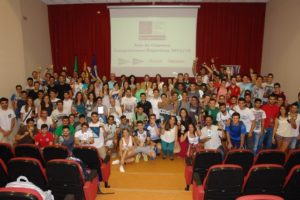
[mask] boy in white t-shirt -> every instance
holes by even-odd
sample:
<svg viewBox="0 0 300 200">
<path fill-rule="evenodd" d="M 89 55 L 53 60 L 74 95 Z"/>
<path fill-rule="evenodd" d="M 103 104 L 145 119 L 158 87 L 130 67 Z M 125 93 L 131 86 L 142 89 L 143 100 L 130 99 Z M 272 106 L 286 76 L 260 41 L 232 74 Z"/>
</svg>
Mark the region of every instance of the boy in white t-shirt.
<svg viewBox="0 0 300 200">
<path fill-rule="evenodd" d="M 12 109 L 8 108 L 8 99 L 3 97 L 3 98 L 0 99 L 1 108 L 0 111 L 0 142 L 12 143 L 12 140 L 14 136 L 12 133 L 16 122 L 15 119 L 16 117 L 14 112 Z"/>
<path fill-rule="evenodd" d="M 255 127 L 253 133 L 253 148 L 252 150 L 255 155 L 257 154 L 261 147 L 262 143 L 263 142 L 261 138 L 265 131 L 264 122 L 266 115 L 265 111 L 261 109 L 262 101 L 261 99 L 257 98 L 254 102 L 254 108 L 251 109 L 255 118 Z"/>
</svg>

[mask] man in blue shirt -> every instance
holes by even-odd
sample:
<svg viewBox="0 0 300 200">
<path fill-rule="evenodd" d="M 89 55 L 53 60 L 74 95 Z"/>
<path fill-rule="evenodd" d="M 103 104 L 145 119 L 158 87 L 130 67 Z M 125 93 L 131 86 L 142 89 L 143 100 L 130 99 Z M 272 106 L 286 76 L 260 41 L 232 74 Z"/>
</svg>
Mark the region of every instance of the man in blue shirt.
<svg viewBox="0 0 300 200">
<path fill-rule="evenodd" d="M 240 120 L 240 114 L 236 112 L 232 114 L 232 120 L 229 126 L 226 126 L 226 132 L 228 144 L 228 149 L 232 149 L 233 148 L 235 149 L 240 148 L 244 148 L 245 134 L 247 133 L 246 128 L 243 122 L 241 121 Z"/>
</svg>

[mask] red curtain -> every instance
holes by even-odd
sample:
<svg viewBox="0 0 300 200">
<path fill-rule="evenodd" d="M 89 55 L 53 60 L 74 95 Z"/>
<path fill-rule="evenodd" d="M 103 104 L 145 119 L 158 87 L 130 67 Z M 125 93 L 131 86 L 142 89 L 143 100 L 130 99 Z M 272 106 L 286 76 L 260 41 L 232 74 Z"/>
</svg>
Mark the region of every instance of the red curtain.
<svg viewBox="0 0 300 200">
<path fill-rule="evenodd" d="M 202 3 L 200 4 L 194 3 L 189 5 L 201 5 L 198 15 L 197 30 L 197 39 L 196 52 L 200 62 L 209 61 L 211 57 L 217 57 L 216 64 L 237 64 L 242 66 L 241 72 L 246 74 L 251 66 L 255 71 L 260 72 L 261 64 L 263 36 L 264 27 L 265 7 L 265 3 Z M 49 23 L 53 63 L 56 71 L 60 71 L 63 66 L 67 66 L 69 72 L 73 72 L 74 56 L 78 55 L 79 70 L 82 70 L 84 61 L 91 66 L 92 59 L 92 55 L 96 54 L 98 69 L 100 75 L 109 75 L 110 71 L 110 24 L 108 4 L 79 4 L 75 5 L 48 5 Z"/>
</svg>

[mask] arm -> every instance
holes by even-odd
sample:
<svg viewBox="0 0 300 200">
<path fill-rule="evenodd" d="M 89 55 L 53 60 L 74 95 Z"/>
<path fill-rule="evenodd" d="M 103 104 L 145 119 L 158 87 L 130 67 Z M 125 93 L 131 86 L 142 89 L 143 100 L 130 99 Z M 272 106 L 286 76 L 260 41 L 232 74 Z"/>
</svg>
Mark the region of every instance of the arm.
<svg viewBox="0 0 300 200">
<path fill-rule="evenodd" d="M 251 120 L 251 127 L 249 133 L 249 135 L 247 136 L 252 137 L 253 132 L 255 127 L 255 120 Z"/>
<path fill-rule="evenodd" d="M 228 144 L 228 149 L 231 149 L 233 147 L 232 144 L 230 136 L 230 133 L 226 131 L 226 133 Z"/>
<path fill-rule="evenodd" d="M 240 147 L 241 148 L 245 147 L 244 146 L 245 140 L 245 134 L 241 134 Z"/>
<path fill-rule="evenodd" d="M 273 130 L 272 139 L 273 143 L 275 143 L 275 135 L 277 131 L 278 125 L 278 120 L 276 117 Z"/>
</svg>

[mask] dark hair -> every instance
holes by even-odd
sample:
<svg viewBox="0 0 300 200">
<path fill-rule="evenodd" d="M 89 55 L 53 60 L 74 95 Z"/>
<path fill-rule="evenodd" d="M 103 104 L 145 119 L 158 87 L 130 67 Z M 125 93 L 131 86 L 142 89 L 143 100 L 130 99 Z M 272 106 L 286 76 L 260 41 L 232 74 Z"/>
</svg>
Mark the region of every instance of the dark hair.
<svg viewBox="0 0 300 200">
<path fill-rule="evenodd" d="M 259 98 L 256 98 L 254 102 L 256 103 L 259 102 L 261 103 L 263 101 Z"/>
<path fill-rule="evenodd" d="M 4 102 L 2 101 L 7 102 L 8 102 L 8 99 L 4 97 L 3 96 L 0 100 L 0 102 Z"/>
<path fill-rule="evenodd" d="M 280 83 L 275 83 L 274 86 L 275 89 L 275 86 L 280 87 L 281 87 Z"/>
<path fill-rule="evenodd" d="M 168 131 L 169 130 L 171 129 L 170 121 L 173 117 L 175 120 L 175 126 L 177 122 L 177 118 L 175 116 L 171 116 L 165 123 L 165 128 L 164 129 Z"/>
<path fill-rule="evenodd" d="M 79 117 L 80 118 L 85 118 L 85 115 L 84 114 L 80 114 Z"/>
<path fill-rule="evenodd" d="M 123 114 L 120 118 L 121 120 L 126 119 L 126 116 L 124 115 Z"/>
<path fill-rule="evenodd" d="M 81 127 L 85 126 L 89 127 L 89 124 L 86 122 L 85 122 L 81 124 Z"/>
<path fill-rule="evenodd" d="M 63 125 L 62 130 L 64 129 L 66 129 L 70 130 L 69 126 L 64 126 Z"/>
<path fill-rule="evenodd" d="M 64 116 L 63 115 L 62 120 L 67 119 L 69 119 L 69 116 Z"/>
<path fill-rule="evenodd" d="M 240 101 L 246 102 L 245 101 L 245 99 L 241 97 L 237 100 Z"/>
<path fill-rule="evenodd" d="M 205 117 L 205 121 L 207 118 L 211 118 L 209 119 L 213 120 L 213 117 L 210 115 L 206 115 Z"/>
<path fill-rule="evenodd" d="M 98 113 L 97 112 L 93 112 L 92 111 L 91 116 L 93 115 L 97 115 L 98 117 Z"/>
<path fill-rule="evenodd" d="M 135 123 L 138 124 L 143 124 L 143 121 L 139 120 Z"/>
<path fill-rule="evenodd" d="M 232 119 L 234 116 L 238 116 L 240 119 L 240 114 L 238 112 L 234 112 L 232 115 Z"/>
<path fill-rule="evenodd" d="M 33 122 L 34 122 L 34 119 L 32 118 L 28 118 L 26 121 L 27 125 L 30 121 Z"/>
<path fill-rule="evenodd" d="M 281 115 L 280 109 L 283 108 L 285 109 L 286 113 L 285 112 L 285 117 L 289 116 L 288 115 L 288 110 L 286 106 L 285 105 L 281 105 L 279 108 L 279 110 L 277 118 L 279 118 Z"/>
<path fill-rule="evenodd" d="M 42 124 L 41 127 L 41 129 L 47 128 L 48 130 L 48 125 L 46 124 Z"/>
<path fill-rule="evenodd" d="M 140 94 L 140 97 L 144 95 L 145 96 L 147 95 L 143 92 Z"/>
<path fill-rule="evenodd" d="M 224 103 L 219 103 L 219 107 L 224 106 L 226 107 L 226 104 Z"/>
</svg>

